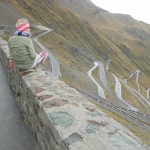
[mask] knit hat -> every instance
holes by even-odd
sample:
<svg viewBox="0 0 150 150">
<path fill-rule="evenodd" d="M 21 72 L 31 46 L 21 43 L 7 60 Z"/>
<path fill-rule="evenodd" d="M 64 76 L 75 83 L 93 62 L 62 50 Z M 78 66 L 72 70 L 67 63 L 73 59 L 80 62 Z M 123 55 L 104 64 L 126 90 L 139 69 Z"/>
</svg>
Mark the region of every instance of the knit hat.
<svg viewBox="0 0 150 150">
<path fill-rule="evenodd" d="M 22 32 L 30 28 L 30 26 L 28 20 L 24 19 L 19 19 L 16 24 L 16 27 L 19 32 Z"/>
</svg>

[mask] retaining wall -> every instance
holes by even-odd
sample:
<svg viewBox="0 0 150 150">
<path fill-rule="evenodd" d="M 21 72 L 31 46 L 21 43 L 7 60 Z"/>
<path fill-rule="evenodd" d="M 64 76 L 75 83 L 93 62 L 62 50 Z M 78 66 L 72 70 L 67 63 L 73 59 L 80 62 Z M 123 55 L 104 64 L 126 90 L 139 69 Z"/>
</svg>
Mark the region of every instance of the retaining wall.
<svg viewBox="0 0 150 150">
<path fill-rule="evenodd" d="M 17 69 L 11 70 L 9 66 L 9 51 L 8 47 L 7 42 L 0 38 L 0 55 L 1 61 L 4 67 L 10 86 L 14 92 L 16 100 L 20 107 L 25 121 L 29 125 L 33 132 L 34 137 L 36 142 L 36 149 L 43 150 L 104 150 L 102 149 L 109 150 L 117 149 L 119 140 L 115 143 L 112 139 L 112 135 L 121 134 L 124 139 L 124 143 L 128 142 L 132 143 L 133 139 L 135 140 L 132 146 L 136 147 L 135 142 L 141 146 L 134 135 L 125 128 L 111 118 L 110 118 L 99 110 L 95 105 L 91 103 L 77 92 L 76 90 L 67 85 L 63 82 L 57 79 L 51 74 L 49 74 L 44 70 L 40 67 L 31 70 L 20 72 Z M 128 137 L 126 141 L 126 137 Z M 132 140 L 130 139 L 132 136 Z M 140 150 L 144 147 L 140 148 Z"/>
</svg>

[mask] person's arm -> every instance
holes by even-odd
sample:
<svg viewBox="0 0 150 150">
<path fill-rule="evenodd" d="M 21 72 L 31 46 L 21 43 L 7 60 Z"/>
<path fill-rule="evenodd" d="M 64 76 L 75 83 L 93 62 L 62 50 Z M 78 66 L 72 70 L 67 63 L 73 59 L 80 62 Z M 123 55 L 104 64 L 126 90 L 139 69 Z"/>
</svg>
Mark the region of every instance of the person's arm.
<svg viewBox="0 0 150 150">
<path fill-rule="evenodd" d="M 28 50 L 32 59 L 35 59 L 37 55 L 37 51 L 36 53 L 33 43 L 31 39 L 29 39 L 29 45 L 27 46 L 28 48 Z"/>
</svg>

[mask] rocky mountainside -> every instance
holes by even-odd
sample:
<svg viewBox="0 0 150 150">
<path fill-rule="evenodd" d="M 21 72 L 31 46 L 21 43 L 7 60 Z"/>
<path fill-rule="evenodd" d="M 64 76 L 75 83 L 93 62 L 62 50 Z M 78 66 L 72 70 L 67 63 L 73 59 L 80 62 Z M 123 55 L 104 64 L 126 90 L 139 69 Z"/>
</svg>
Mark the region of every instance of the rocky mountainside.
<svg viewBox="0 0 150 150">
<path fill-rule="evenodd" d="M 103 82 L 99 77 L 99 70 L 95 69 L 92 74 L 97 81 L 103 88 L 108 100 L 115 103 L 115 105 L 119 105 L 115 93 L 116 89 L 114 76 L 118 77 L 122 86 L 122 96 L 126 101 L 139 108 L 142 113 L 149 114 L 149 106 L 145 109 L 145 102 L 141 102 L 145 98 L 149 102 L 147 97 L 148 90 L 150 87 L 150 48 L 150 25 L 143 22 L 140 22 L 128 15 L 117 14 L 113 14 L 96 6 L 89 0 L 42 0 L 44 1 L 36 0 L 10 0 L 7 2 L 4 0 L 0 0 L 0 3 L 3 3 L 3 11 L 8 9 L 4 9 L 4 6 L 8 6 L 12 9 L 11 11 L 17 18 L 21 15 L 29 19 L 31 23 L 41 24 L 54 30 L 40 38 L 40 40 L 56 57 L 60 63 L 62 76 L 62 80 L 71 85 L 78 88 L 91 90 L 97 92 L 97 87 L 93 81 L 89 77 L 87 73 L 94 65 L 95 60 L 103 63 L 108 85 L 103 83 Z M 140 93 L 140 97 L 144 97 L 138 100 L 136 94 L 132 91 L 134 90 Z M 139 135 L 142 133 L 133 130 L 136 128 L 132 127 L 133 132 Z M 110 112 L 108 112 L 111 116 L 116 116 Z M 126 125 L 129 124 L 124 121 L 121 122 Z M 116 117 L 115 119 L 124 120 L 121 118 Z M 126 80 L 126 83 L 122 82 Z"/>
</svg>

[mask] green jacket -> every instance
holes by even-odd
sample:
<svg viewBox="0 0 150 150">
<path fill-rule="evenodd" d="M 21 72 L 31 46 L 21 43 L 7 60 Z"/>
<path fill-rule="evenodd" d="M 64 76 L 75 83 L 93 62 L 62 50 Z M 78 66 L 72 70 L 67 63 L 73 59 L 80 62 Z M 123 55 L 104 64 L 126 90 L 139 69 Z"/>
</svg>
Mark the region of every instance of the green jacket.
<svg viewBox="0 0 150 150">
<path fill-rule="evenodd" d="M 24 36 L 13 35 L 12 38 L 11 36 L 8 42 L 8 47 L 9 45 L 11 59 L 15 60 L 14 61 L 15 66 L 20 70 L 26 70 L 31 69 L 31 68 L 33 64 L 37 54 L 34 48 L 31 38 Z"/>
</svg>

